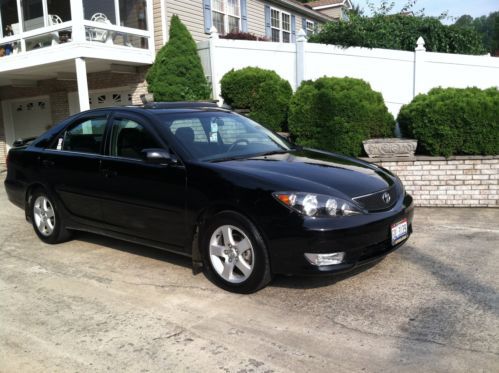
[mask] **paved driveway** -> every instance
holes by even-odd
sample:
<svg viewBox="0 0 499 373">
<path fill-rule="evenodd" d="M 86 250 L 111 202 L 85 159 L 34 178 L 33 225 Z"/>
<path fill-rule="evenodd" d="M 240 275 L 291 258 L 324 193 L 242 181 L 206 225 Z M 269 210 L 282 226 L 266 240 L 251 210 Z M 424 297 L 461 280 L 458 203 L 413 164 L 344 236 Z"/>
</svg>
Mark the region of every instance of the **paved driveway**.
<svg viewBox="0 0 499 373">
<path fill-rule="evenodd" d="M 158 372 L 173 371 L 278 372 L 285 371 L 308 372 L 499 371 L 499 210 L 469 209 L 418 209 L 414 233 L 410 243 L 375 266 L 353 276 L 338 278 L 294 278 L 278 277 L 270 287 L 250 296 L 232 295 L 216 288 L 201 275 L 192 276 L 188 260 L 171 254 L 88 234 L 79 234 L 74 241 L 56 246 L 48 246 L 39 241 L 23 217 L 23 212 L 9 204 L 2 189 L 0 196 L 0 372 L 57 371 L 109 371 Z"/>
</svg>

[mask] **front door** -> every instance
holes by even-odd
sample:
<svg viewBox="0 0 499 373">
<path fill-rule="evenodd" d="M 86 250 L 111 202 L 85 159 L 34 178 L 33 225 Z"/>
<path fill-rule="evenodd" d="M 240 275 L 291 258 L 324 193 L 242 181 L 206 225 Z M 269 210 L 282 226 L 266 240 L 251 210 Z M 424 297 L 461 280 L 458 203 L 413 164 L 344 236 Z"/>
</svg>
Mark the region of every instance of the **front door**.
<svg viewBox="0 0 499 373">
<path fill-rule="evenodd" d="M 182 252 L 186 237 L 185 223 L 184 219 L 186 174 L 184 166 L 176 165 L 167 166 L 147 163 L 141 153 L 142 149 L 153 148 L 164 148 L 165 146 L 152 129 L 140 118 L 128 114 L 121 116 L 116 116 L 112 119 L 108 145 L 106 149 L 107 157 L 102 161 L 101 172 L 108 179 L 103 184 L 107 198 L 103 198 L 102 206 L 104 220 L 114 226 L 117 231 L 173 246 Z"/>
</svg>

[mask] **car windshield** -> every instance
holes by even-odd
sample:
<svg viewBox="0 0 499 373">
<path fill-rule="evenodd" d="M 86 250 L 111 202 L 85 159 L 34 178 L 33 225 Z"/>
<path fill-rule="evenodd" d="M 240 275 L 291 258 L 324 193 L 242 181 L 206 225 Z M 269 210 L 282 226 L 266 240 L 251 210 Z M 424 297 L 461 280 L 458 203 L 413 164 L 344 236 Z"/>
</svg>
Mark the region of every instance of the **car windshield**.
<svg viewBox="0 0 499 373">
<path fill-rule="evenodd" d="M 168 114 L 159 114 L 160 120 L 190 154 L 195 159 L 201 161 L 219 161 L 242 158 L 246 158 L 263 155 L 289 152 L 293 150 L 293 146 L 285 140 L 259 124 L 245 117 L 233 113 L 209 111 L 207 112 L 195 112 Z"/>
</svg>

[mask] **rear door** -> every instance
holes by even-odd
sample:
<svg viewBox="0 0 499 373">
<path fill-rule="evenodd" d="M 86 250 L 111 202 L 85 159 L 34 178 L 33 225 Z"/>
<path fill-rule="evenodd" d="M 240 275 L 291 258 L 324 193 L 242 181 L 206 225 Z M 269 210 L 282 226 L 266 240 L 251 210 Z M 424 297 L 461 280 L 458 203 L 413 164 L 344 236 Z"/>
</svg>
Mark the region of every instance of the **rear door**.
<svg viewBox="0 0 499 373">
<path fill-rule="evenodd" d="M 41 153 L 39 158 L 40 170 L 45 176 L 45 178 L 53 188 L 67 210 L 74 216 L 98 222 L 103 219 L 100 203 L 102 196 L 100 166 L 101 157 L 104 145 L 104 138 L 109 112 L 101 111 L 93 114 L 80 117 L 68 126 L 61 132 L 52 146 Z"/>
<path fill-rule="evenodd" d="M 130 113 L 122 114 L 116 113 L 110 121 L 110 127 L 106 149 L 106 156 L 101 165 L 101 172 L 107 180 L 103 184 L 106 195 L 102 202 L 103 216 L 106 222 L 112 224 L 115 230 L 124 233 L 177 247 L 182 252 L 187 237 L 184 223 L 186 174 L 184 166 L 180 164 L 174 165 L 159 165 L 146 162 L 141 153 L 142 149 L 153 148 L 167 148 L 167 144 L 159 138 L 153 127 L 143 118 Z"/>
</svg>

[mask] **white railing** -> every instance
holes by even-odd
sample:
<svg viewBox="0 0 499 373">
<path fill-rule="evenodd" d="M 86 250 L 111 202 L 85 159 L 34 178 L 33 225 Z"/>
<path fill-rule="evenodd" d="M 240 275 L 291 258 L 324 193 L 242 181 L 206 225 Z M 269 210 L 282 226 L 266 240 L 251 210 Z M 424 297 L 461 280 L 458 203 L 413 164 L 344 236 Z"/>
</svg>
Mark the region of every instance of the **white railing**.
<svg viewBox="0 0 499 373">
<path fill-rule="evenodd" d="M 59 44 L 68 43 L 73 41 L 72 35 L 79 31 L 77 28 L 83 28 L 84 32 L 85 38 L 78 42 L 88 42 L 93 43 L 98 42 L 105 43 L 110 46 L 112 45 L 143 49 L 148 49 L 152 46 L 151 39 L 152 32 L 150 31 L 115 25 L 108 23 L 83 20 L 76 25 L 73 21 L 64 22 L 59 24 L 43 27 L 9 36 L 0 39 L 0 48 L 4 48 L 4 55 L 0 57 L 0 62 L 5 58 L 22 53 L 30 52 L 31 50 L 48 47 Z"/>
<path fill-rule="evenodd" d="M 85 37 L 87 41 L 96 42 L 102 42 L 108 44 L 115 45 L 113 44 L 144 49 L 148 49 L 150 44 L 151 31 L 143 30 L 122 26 L 117 26 L 110 23 L 100 22 L 96 22 L 84 20 L 83 25 L 85 28 Z"/>
</svg>

